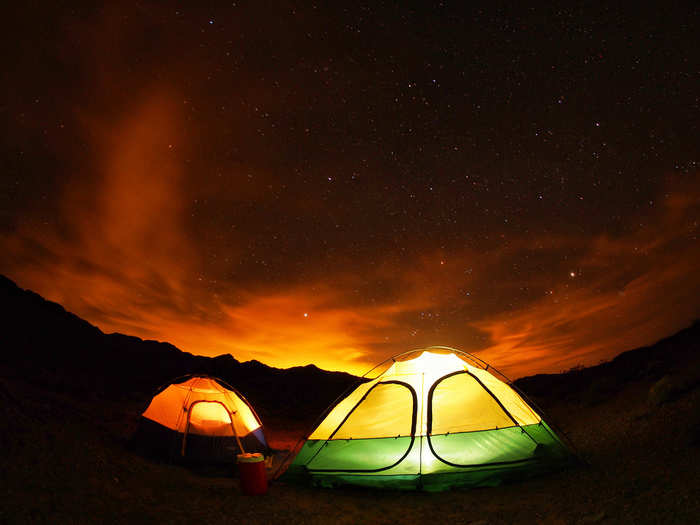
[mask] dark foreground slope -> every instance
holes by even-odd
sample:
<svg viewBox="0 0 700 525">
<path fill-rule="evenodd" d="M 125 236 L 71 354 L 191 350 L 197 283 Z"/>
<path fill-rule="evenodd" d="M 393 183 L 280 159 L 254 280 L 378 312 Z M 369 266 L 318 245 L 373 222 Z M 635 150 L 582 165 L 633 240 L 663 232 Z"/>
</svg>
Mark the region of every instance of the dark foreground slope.
<svg viewBox="0 0 700 525">
<path fill-rule="evenodd" d="M 6 318 L 2 327 L 2 365 L 0 369 L 0 470 L 3 481 L 0 493 L 0 522 L 99 523 L 408 523 L 542 523 L 565 524 L 590 523 L 700 523 L 700 413 L 700 391 L 693 377 L 698 355 L 698 325 L 649 348 L 631 352 L 606 365 L 555 376 L 537 376 L 519 381 L 521 387 L 527 387 L 576 445 L 586 465 L 525 482 L 493 488 L 432 494 L 363 490 L 318 490 L 275 482 L 266 497 L 241 497 L 238 480 L 227 475 L 206 476 L 179 466 L 158 463 L 132 453 L 127 445 L 132 425 L 142 405 L 148 400 L 151 377 L 147 372 L 128 375 L 132 363 L 114 364 L 116 372 L 99 372 L 110 365 L 108 358 L 126 355 L 121 347 L 83 346 L 123 340 L 174 353 L 173 347 L 108 336 L 39 297 L 13 291 L 25 300 L 48 310 L 44 319 L 34 312 L 28 321 L 15 314 L 13 327 Z M 299 427 L 302 420 L 289 409 L 278 411 L 267 429 L 272 441 Z M 309 387 L 303 373 L 325 378 L 319 371 L 301 369 L 299 382 L 275 400 L 276 406 L 292 405 Z M 70 345 L 51 345 L 47 342 L 76 333 L 61 323 L 68 322 L 84 331 L 84 339 Z M 3 291 L 4 306 L 31 313 L 33 306 L 19 305 Z M 91 390 L 92 380 L 72 385 L 82 374 L 91 374 L 105 381 Z M 129 376 L 138 387 L 125 395 L 118 385 L 129 384 Z M 17 351 L 7 357 L 10 331 Z M 83 355 L 86 360 L 67 367 L 74 355 Z M 98 350 L 104 361 L 90 359 L 89 350 Z M 169 365 L 168 375 L 180 373 L 176 365 Z M 185 364 L 193 357 L 178 354 Z M 624 373 L 615 370 L 625 362 Z M 58 347 L 63 355 L 51 355 Z"/>
</svg>

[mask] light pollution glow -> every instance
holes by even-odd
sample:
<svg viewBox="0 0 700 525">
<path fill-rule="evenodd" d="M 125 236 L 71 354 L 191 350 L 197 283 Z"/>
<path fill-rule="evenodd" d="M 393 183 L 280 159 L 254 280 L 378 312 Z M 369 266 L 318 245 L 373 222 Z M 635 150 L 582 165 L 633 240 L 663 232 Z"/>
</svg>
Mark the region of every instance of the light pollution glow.
<svg viewBox="0 0 700 525">
<path fill-rule="evenodd" d="M 171 342 L 185 351 L 209 356 L 230 353 L 240 360 L 256 359 L 280 368 L 313 363 L 320 367 L 359 374 L 394 353 L 427 345 L 447 345 L 475 353 L 512 377 L 542 372 L 556 372 L 580 364 L 594 364 L 630 348 L 651 343 L 689 324 L 697 315 L 700 280 L 698 273 L 697 213 L 700 197 L 697 181 L 671 179 L 652 216 L 623 235 L 586 238 L 534 235 L 512 238 L 488 251 L 462 250 L 448 252 L 427 246 L 421 257 L 400 261 L 377 254 L 373 265 L 353 261 L 340 268 L 316 268 L 307 280 L 271 285 L 257 281 L 202 278 L 202 244 L 188 228 L 190 189 L 185 182 L 187 154 L 178 131 L 182 123 L 176 96 L 158 89 L 116 122 L 89 121 L 85 125 L 101 160 L 88 184 L 65 183 L 60 199 L 59 216 L 54 224 L 40 225 L 29 220 L 0 239 L 3 250 L 11 255 L 0 269 L 24 287 L 32 289 L 109 332 L 114 331 Z M 526 282 L 507 273 L 513 262 L 532 252 L 557 261 L 530 275 Z M 508 297 L 524 286 L 541 293 L 519 304 L 508 304 Z M 369 298 L 359 291 L 389 283 L 392 293 Z M 246 249 L 242 239 L 240 246 L 228 248 L 227 258 L 235 259 Z M 242 202 L 250 197 L 244 188 L 229 188 Z M 577 254 L 566 261 L 558 256 L 564 251 Z"/>
</svg>

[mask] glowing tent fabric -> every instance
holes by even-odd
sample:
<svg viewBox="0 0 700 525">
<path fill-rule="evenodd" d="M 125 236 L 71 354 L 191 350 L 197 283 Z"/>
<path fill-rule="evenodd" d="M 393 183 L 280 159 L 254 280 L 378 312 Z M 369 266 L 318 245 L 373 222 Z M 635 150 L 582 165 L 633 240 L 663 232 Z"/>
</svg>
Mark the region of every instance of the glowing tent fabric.
<svg viewBox="0 0 700 525">
<path fill-rule="evenodd" d="M 246 400 L 234 389 L 218 379 L 202 376 L 191 376 L 170 384 L 155 396 L 143 414 L 139 438 L 142 443 L 149 443 L 150 451 L 166 453 L 172 458 L 178 457 L 202 460 L 219 460 L 234 459 L 239 452 L 264 452 L 268 449 L 260 420 Z"/>
<path fill-rule="evenodd" d="M 571 457 L 569 451 L 545 422 L 511 387 L 474 362 L 467 362 L 467 355 L 443 348 L 432 348 L 413 352 L 402 358 L 397 358 L 390 368 L 378 377 L 359 386 L 333 408 L 308 438 L 285 475 L 286 480 L 305 479 L 322 486 L 350 484 L 408 489 L 443 490 L 450 487 L 494 485 L 512 478 L 524 477 L 565 464 Z"/>
</svg>

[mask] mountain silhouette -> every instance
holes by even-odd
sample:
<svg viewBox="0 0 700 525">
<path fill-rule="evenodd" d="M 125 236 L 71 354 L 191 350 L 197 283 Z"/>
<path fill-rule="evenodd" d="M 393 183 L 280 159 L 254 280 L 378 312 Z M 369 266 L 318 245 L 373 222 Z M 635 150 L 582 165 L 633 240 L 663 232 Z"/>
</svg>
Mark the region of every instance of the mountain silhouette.
<svg viewBox="0 0 700 525">
<path fill-rule="evenodd" d="M 147 400 L 158 387 L 186 374 L 206 374 L 218 377 L 233 385 L 246 396 L 263 418 L 267 416 L 308 420 L 320 414 L 331 401 L 359 379 L 347 373 L 326 371 L 311 365 L 282 369 L 271 367 L 257 361 L 240 362 L 229 354 L 212 357 L 198 356 L 182 351 L 170 343 L 147 340 L 118 333 L 107 334 L 56 303 L 46 300 L 34 292 L 22 289 L 9 279 L 0 274 L 0 307 L 4 313 L 0 317 L 0 333 L 3 341 L 0 363 L 5 375 L 16 375 L 43 388 L 75 395 L 120 400 Z"/>
<path fill-rule="evenodd" d="M 325 371 L 311 365 L 280 369 L 268 366 L 256 360 L 240 362 L 229 354 L 212 357 L 197 356 L 180 350 L 170 343 L 147 340 L 118 333 L 107 334 L 59 305 L 31 291 L 21 289 L 10 279 L 0 275 L 0 332 L 3 342 L 0 363 L 5 375 L 21 375 L 23 379 L 55 391 L 90 397 L 104 397 L 119 400 L 147 400 L 157 388 L 180 376 L 188 374 L 207 374 L 222 378 L 242 392 L 264 418 L 311 420 L 321 413 L 335 398 L 361 379 L 346 373 Z M 515 385 L 538 402 L 547 404 L 553 400 L 599 402 L 621 390 L 627 383 L 637 380 L 658 380 L 666 376 L 678 378 L 676 388 L 682 390 L 694 387 L 700 374 L 700 320 L 693 325 L 653 345 L 624 352 L 608 362 L 586 368 L 576 367 L 562 374 L 541 374 L 517 379 Z"/>
</svg>

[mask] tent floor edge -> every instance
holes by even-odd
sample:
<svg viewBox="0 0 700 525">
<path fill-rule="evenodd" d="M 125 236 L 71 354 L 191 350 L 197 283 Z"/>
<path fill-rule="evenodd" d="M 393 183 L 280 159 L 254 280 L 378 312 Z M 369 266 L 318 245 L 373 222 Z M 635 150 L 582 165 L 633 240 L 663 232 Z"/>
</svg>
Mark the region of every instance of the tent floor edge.
<svg viewBox="0 0 700 525">
<path fill-rule="evenodd" d="M 501 466 L 463 471 L 459 470 L 429 474 L 383 475 L 336 473 L 311 473 L 302 469 L 296 469 L 291 472 L 287 471 L 279 480 L 286 482 L 324 488 L 337 488 L 351 486 L 392 490 L 438 492 L 455 489 L 490 487 L 519 482 L 546 474 L 562 470 L 571 466 L 570 461 L 562 461 L 554 463 L 530 463 L 518 466 Z"/>
<path fill-rule="evenodd" d="M 188 464 L 236 464 L 236 455 L 240 453 L 236 439 L 232 436 L 204 436 L 190 433 L 187 438 L 187 454 L 183 457 L 181 453 L 183 434 L 162 425 L 142 415 L 139 419 L 138 428 L 130 440 L 131 447 L 138 453 L 143 456 L 171 463 Z M 260 429 L 239 438 L 247 452 L 269 453 L 269 448 Z"/>
</svg>

